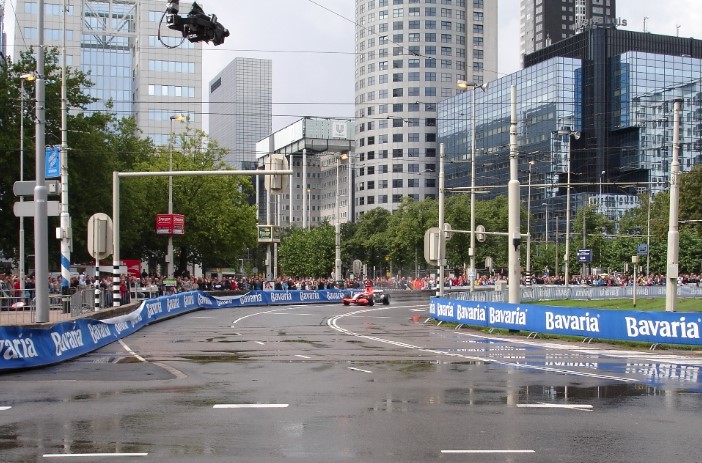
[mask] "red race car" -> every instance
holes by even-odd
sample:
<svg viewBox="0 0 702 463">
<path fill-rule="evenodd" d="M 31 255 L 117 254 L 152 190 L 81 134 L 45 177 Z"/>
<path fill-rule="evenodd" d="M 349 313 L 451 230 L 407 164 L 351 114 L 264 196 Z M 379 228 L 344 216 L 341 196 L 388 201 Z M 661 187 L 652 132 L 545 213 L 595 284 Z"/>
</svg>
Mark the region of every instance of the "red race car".
<svg viewBox="0 0 702 463">
<path fill-rule="evenodd" d="M 373 306 L 376 302 L 384 305 L 388 305 L 390 299 L 388 294 L 384 294 L 381 290 L 377 292 L 373 290 L 372 286 L 367 285 L 364 291 L 355 292 L 350 295 L 343 298 L 342 303 L 347 306 L 352 304 L 366 306 Z"/>
</svg>

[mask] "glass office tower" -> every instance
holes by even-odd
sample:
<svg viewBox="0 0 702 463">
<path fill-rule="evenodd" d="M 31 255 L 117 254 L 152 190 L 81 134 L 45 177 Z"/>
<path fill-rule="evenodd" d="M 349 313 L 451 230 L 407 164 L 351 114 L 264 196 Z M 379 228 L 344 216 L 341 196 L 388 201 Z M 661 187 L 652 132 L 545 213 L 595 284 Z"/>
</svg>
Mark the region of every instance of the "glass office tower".
<svg viewBox="0 0 702 463">
<path fill-rule="evenodd" d="M 89 106 L 87 110 L 109 110 L 121 117 L 134 116 L 144 135 L 152 138 L 156 144 L 167 144 L 172 127 L 171 116 L 182 114 L 188 119 L 188 125 L 201 129 L 200 115 L 202 111 L 202 46 L 177 37 L 177 33 L 167 29 L 164 21 L 160 29 L 165 43 L 178 48 L 167 48 L 158 41 L 159 25 L 167 4 L 160 0 L 87 0 L 68 2 L 61 0 L 47 0 L 44 4 L 44 41 L 47 46 L 63 49 L 62 33 L 65 28 L 66 59 L 68 67 L 76 67 L 87 73 L 95 85 L 84 90 L 99 100 Z M 37 44 L 37 1 L 18 0 L 16 5 L 15 54 Z M 113 106 L 108 109 L 108 101 Z"/>
<path fill-rule="evenodd" d="M 519 177 L 524 204 L 531 200 L 532 234 L 543 240 L 548 229 L 552 237 L 558 221 L 561 230 L 565 230 L 565 218 L 585 204 L 595 204 L 599 212 L 616 221 L 628 210 L 638 205 L 638 194 L 667 190 L 672 159 L 673 100 L 682 98 L 680 164 L 684 172 L 702 163 L 702 134 L 699 109 L 702 105 L 702 40 L 598 28 L 570 38 L 526 57 L 528 67 L 492 83 L 486 92 L 476 92 L 476 185 L 492 187 L 488 196 L 505 195 L 509 174 L 510 87 L 515 84 L 517 91 Z M 470 113 L 472 92 L 439 103 L 439 143 L 445 143 L 448 160 L 463 159 L 470 150 L 472 124 L 464 115 Z M 446 171 L 447 188 L 470 185 L 470 170 L 448 163 Z M 570 169 L 572 208 L 566 211 L 567 175 Z M 529 164 L 533 160 L 531 198 L 527 196 Z"/>
</svg>

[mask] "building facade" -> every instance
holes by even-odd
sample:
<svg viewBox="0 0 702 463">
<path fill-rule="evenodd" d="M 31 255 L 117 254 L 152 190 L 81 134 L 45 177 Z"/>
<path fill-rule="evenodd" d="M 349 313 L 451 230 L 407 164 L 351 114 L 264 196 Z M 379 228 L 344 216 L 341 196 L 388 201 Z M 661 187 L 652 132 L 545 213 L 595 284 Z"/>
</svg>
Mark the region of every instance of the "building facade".
<svg viewBox="0 0 702 463">
<path fill-rule="evenodd" d="M 437 196 L 437 106 L 440 101 L 461 92 L 456 85 L 458 80 L 479 84 L 493 80 L 497 74 L 497 2 L 481 0 L 356 0 L 356 42 L 355 88 L 356 150 L 353 157 L 354 173 L 354 218 L 377 207 L 394 211 L 405 196 L 420 200 Z"/>
<path fill-rule="evenodd" d="M 532 53 L 590 28 L 602 26 L 616 25 L 616 0 L 520 0 L 520 48 L 522 56 Z"/>
<path fill-rule="evenodd" d="M 490 187 L 491 195 L 506 194 L 509 175 L 510 86 L 517 88 L 519 165 L 522 201 L 532 211 L 531 233 L 538 239 L 554 239 L 557 228 L 564 232 L 567 214 L 574 218 L 577 210 L 585 204 L 595 204 L 599 212 L 616 221 L 628 210 L 639 205 L 638 193 L 658 193 L 668 188 L 672 158 L 673 100 L 682 98 L 680 165 L 685 172 L 702 163 L 702 41 L 698 40 L 602 28 L 596 28 L 572 37 L 526 57 L 527 67 L 491 84 L 486 92 L 468 92 L 439 104 L 439 143 L 445 143 L 447 160 L 464 159 L 471 148 L 472 125 L 462 114 L 468 114 L 476 95 L 476 185 Z M 458 169 L 449 162 L 446 169 L 447 188 L 465 187 L 471 182 L 469 169 Z M 567 186 L 571 187 L 571 209 L 566 210 Z"/>
<path fill-rule="evenodd" d="M 256 143 L 270 134 L 272 130 L 272 61 L 267 59 L 243 58 L 237 57 L 212 79 L 209 84 L 209 123 L 210 137 L 229 151 L 224 160 L 229 165 L 238 169 L 255 169 L 257 162 Z"/>
<path fill-rule="evenodd" d="M 263 177 L 259 176 L 257 191 L 259 215 L 259 223 L 284 227 L 310 227 L 326 222 L 335 225 L 352 221 L 354 202 L 354 123 L 348 120 L 306 117 L 283 128 L 258 142 L 256 146 L 259 168 L 264 169 L 270 153 L 278 153 L 286 155 L 290 169 L 294 171 L 289 181 L 287 190 L 277 195 L 268 195 L 264 187 Z"/>
<path fill-rule="evenodd" d="M 65 30 L 66 65 L 87 72 L 94 85 L 83 90 L 98 100 L 86 110 L 114 112 L 118 117 L 135 117 L 138 125 L 144 136 L 151 137 L 157 145 L 167 145 L 174 130 L 172 115 L 184 115 L 191 127 L 202 128 L 200 117 L 202 113 L 202 46 L 182 39 L 167 28 L 164 19 L 161 29 L 162 40 L 172 48 L 168 48 L 158 40 L 159 26 L 166 4 L 159 0 L 82 0 L 69 4 L 64 11 L 64 0 L 47 0 L 44 4 L 44 44 L 63 50 L 63 31 Z M 15 54 L 37 45 L 37 1 L 18 0 L 16 5 Z"/>
</svg>

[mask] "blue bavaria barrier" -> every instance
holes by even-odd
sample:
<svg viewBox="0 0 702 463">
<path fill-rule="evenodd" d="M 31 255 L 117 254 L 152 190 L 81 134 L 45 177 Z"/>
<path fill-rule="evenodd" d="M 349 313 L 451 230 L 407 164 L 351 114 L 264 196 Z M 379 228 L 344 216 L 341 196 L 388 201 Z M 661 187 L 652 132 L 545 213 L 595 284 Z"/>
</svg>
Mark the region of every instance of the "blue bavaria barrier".
<svg viewBox="0 0 702 463">
<path fill-rule="evenodd" d="M 321 291 L 253 291 L 246 294 L 228 297 L 219 297 L 211 296 L 199 291 L 183 293 L 146 300 L 133 312 L 109 319 L 97 320 L 89 318 L 60 323 L 46 328 L 8 327 L 0 327 L 0 371 L 44 366 L 75 358 L 95 350 L 127 336 L 152 323 L 195 310 L 288 304 L 323 303 L 341 301 L 347 292 L 342 290 L 323 290 Z"/>
<path fill-rule="evenodd" d="M 443 321 L 476 326 L 528 331 L 546 334 L 577 336 L 596 339 L 664 344 L 702 345 L 700 330 L 702 323 L 702 313 L 619 311 L 585 308 L 566 308 L 524 304 L 490 303 L 432 298 L 430 305 L 430 317 Z"/>
</svg>

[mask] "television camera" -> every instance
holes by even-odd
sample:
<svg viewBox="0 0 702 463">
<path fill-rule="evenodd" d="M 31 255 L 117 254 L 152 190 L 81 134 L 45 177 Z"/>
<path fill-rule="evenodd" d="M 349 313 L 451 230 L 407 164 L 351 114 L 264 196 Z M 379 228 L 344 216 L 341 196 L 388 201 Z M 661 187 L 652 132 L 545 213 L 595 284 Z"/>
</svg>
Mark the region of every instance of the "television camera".
<svg viewBox="0 0 702 463">
<path fill-rule="evenodd" d="M 190 11 L 186 16 L 179 15 L 179 0 L 171 0 L 168 4 L 165 13 L 166 22 L 169 29 L 175 30 L 182 33 L 183 38 L 187 38 L 191 42 L 200 42 L 198 41 L 212 42 L 215 46 L 223 43 L 225 38 L 229 36 L 229 31 L 218 22 L 215 14 L 207 15 L 202 8 L 194 1 Z"/>
</svg>

